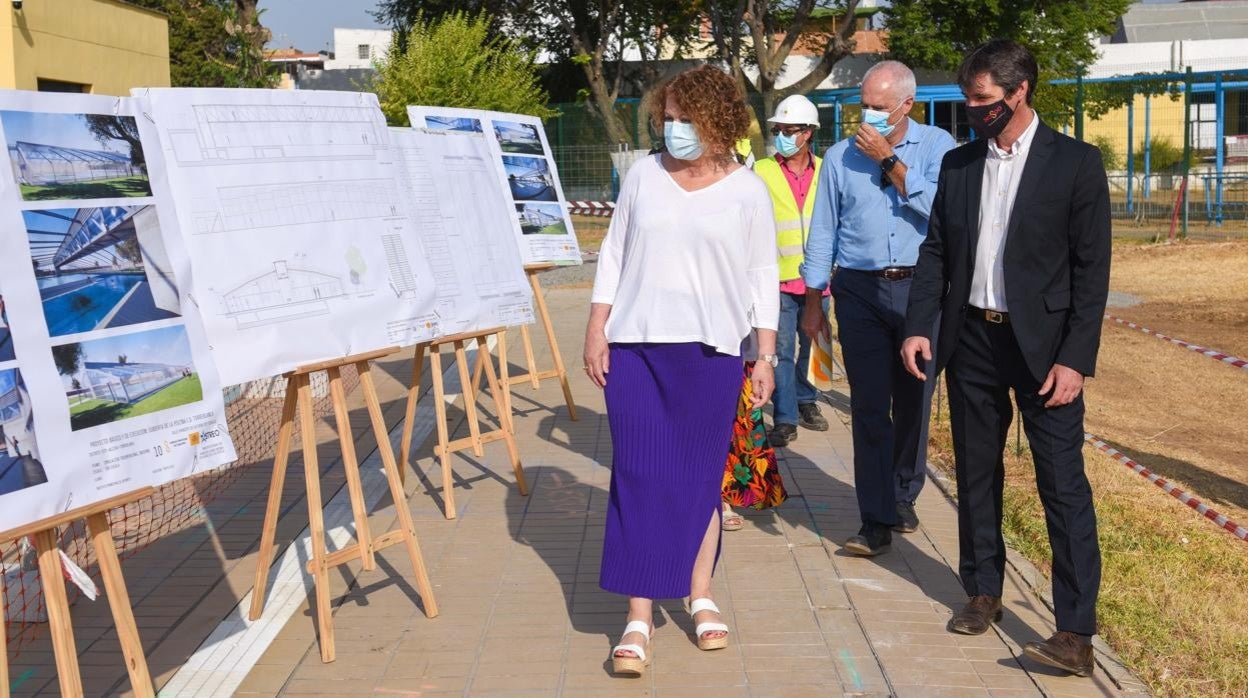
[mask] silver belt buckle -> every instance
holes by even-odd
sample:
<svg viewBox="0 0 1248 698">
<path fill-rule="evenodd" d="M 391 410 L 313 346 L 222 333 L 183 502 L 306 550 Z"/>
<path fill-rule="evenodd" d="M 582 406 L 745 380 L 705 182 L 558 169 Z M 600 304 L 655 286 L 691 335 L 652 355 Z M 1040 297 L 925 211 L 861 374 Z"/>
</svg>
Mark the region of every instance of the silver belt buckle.
<svg viewBox="0 0 1248 698">
<path fill-rule="evenodd" d="M 993 324 L 1005 324 L 1005 315 L 999 311 L 989 310 L 985 310 L 984 313 L 986 321 Z"/>
</svg>

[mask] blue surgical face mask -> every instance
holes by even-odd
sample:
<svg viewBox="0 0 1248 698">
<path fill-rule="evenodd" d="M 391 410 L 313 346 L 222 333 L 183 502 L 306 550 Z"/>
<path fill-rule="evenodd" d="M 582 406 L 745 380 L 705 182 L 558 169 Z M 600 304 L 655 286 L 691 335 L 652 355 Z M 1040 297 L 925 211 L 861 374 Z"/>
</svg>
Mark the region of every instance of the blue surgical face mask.
<svg viewBox="0 0 1248 698">
<path fill-rule="evenodd" d="M 797 138 L 798 134 L 789 135 L 782 132 L 774 136 L 773 140 L 773 144 L 777 152 L 784 157 L 790 157 L 799 151 L 800 147 L 797 142 Z"/>
<path fill-rule="evenodd" d="M 667 121 L 664 125 L 664 138 L 667 152 L 677 159 L 686 160 L 694 160 L 701 156 L 704 149 L 695 129 L 692 124 L 676 121 Z"/>
<path fill-rule="evenodd" d="M 901 105 L 900 104 L 891 111 L 886 111 L 864 108 L 862 110 L 862 119 L 863 123 L 870 125 L 882 136 L 888 136 L 894 129 L 897 124 L 889 124 L 888 121 L 892 113 L 896 111 Z"/>
</svg>

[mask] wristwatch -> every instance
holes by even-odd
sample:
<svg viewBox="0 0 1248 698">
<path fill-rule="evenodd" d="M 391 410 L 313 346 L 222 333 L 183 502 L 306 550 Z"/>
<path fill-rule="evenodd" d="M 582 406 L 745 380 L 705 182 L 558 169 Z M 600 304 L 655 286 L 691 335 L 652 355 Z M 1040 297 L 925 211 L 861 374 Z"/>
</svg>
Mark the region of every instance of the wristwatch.
<svg viewBox="0 0 1248 698">
<path fill-rule="evenodd" d="M 883 159 L 880 164 L 881 169 L 884 174 L 888 174 L 899 161 L 898 155 L 894 154 Z"/>
<path fill-rule="evenodd" d="M 764 362 L 774 368 L 778 367 L 779 359 L 777 355 L 773 354 L 763 354 L 758 357 L 759 360 Z"/>
</svg>

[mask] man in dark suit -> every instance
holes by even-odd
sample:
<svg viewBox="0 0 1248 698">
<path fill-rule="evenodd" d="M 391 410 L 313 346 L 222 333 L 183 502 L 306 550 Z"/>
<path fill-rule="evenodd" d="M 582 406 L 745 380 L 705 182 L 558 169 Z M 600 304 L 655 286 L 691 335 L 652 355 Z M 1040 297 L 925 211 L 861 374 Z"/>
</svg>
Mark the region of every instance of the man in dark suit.
<svg viewBox="0 0 1248 698">
<path fill-rule="evenodd" d="M 1094 507 L 1083 463 L 1083 381 L 1094 372 L 1108 287 L 1111 250 L 1110 210 L 1106 174 L 1097 148 L 1063 136 L 1042 123 L 1030 106 L 1037 77 L 1036 59 L 1025 48 L 1007 40 L 992 40 L 966 57 L 957 75 L 978 140 L 950 152 L 944 159 L 927 238 L 921 247 L 907 312 L 907 337 L 901 350 L 906 369 L 921 380 L 946 368 L 955 456 L 959 515 L 960 577 L 971 600 L 949 623 L 951 632 L 981 634 L 999 619 L 1006 553 L 1002 533 L 1003 449 L 1012 417 L 1011 388 L 1029 440 L 1053 555 L 1053 593 L 1058 631 L 1049 640 L 1027 644 L 1027 656 L 1082 676 L 1093 669 L 1091 637 L 1096 631 L 1095 611 L 1101 567 Z M 934 366 L 931 361 L 931 332 L 939 312 L 941 317 Z"/>
</svg>

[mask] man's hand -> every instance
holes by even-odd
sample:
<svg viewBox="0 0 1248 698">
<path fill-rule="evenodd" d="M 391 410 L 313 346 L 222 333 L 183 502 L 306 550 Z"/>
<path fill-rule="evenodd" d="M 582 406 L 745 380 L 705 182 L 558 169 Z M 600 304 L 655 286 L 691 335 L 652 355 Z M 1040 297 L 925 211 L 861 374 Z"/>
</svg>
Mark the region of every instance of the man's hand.
<svg viewBox="0 0 1248 698">
<path fill-rule="evenodd" d="M 906 371 L 920 380 L 926 381 L 926 374 L 917 367 L 916 354 L 920 354 L 924 360 L 926 368 L 932 360 L 930 339 L 919 336 L 914 336 L 906 339 L 903 343 L 901 350 L 901 358 Z"/>
<path fill-rule="evenodd" d="M 1081 393 L 1084 381 L 1084 376 L 1075 370 L 1056 363 L 1050 370 L 1038 394 L 1042 396 L 1051 392 L 1049 399 L 1044 406 L 1050 408 L 1068 405 Z"/>
<path fill-rule="evenodd" d="M 817 299 L 812 302 L 808 299 L 803 309 L 800 321 L 800 327 L 803 334 L 812 339 L 822 338 L 826 341 L 830 341 L 831 337 L 830 325 L 827 318 L 823 313 L 821 299 Z"/>
<path fill-rule="evenodd" d="M 761 360 L 755 363 L 751 378 L 751 396 L 752 406 L 757 409 L 763 407 L 770 400 L 775 388 L 775 379 L 774 368 L 766 362 Z"/>
<path fill-rule="evenodd" d="M 864 123 L 859 128 L 855 137 L 855 146 L 878 165 L 886 158 L 894 154 L 893 148 L 881 134 L 870 125 Z"/>
</svg>

